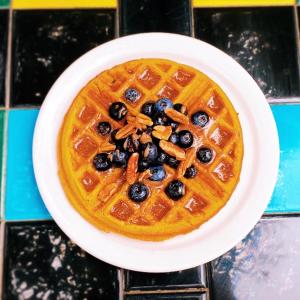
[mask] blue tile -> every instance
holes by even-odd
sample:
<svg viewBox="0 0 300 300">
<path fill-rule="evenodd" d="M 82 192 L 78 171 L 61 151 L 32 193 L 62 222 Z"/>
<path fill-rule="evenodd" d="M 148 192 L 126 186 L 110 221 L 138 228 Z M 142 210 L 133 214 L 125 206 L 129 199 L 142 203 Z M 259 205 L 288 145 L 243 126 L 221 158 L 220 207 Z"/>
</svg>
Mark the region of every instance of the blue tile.
<svg viewBox="0 0 300 300">
<path fill-rule="evenodd" d="M 280 164 L 277 184 L 270 202 L 266 211 L 267 213 L 274 212 L 300 212 L 300 172 L 299 174 L 300 166 L 300 105 L 273 105 L 272 109 L 276 122 L 279 136 L 280 146 Z"/>
<path fill-rule="evenodd" d="M 45 207 L 38 190 L 33 171 L 32 156 L 32 145 L 33 133 L 36 120 L 38 114 L 38 110 L 13 110 L 9 112 L 8 127 L 8 146 L 7 169 L 6 194 L 5 205 L 5 218 L 8 220 L 20 220 L 49 219 L 50 215 Z"/>
</svg>

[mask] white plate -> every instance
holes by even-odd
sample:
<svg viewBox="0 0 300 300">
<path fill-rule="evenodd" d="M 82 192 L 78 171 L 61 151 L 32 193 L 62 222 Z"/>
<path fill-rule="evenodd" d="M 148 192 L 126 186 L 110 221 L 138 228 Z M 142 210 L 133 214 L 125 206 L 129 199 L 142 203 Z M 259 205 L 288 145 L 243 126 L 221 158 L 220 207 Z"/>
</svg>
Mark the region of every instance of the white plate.
<svg viewBox="0 0 300 300">
<path fill-rule="evenodd" d="M 111 41 L 88 52 L 72 64 L 58 79 L 49 92 L 41 108 L 34 133 L 33 152 L 34 171 L 39 189 L 46 206 L 57 224 L 75 243 L 94 256 L 111 264 L 128 269 L 147 272 L 163 272 L 180 270 L 196 266 L 212 260 L 229 250 L 245 237 L 261 217 L 271 196 L 276 181 L 279 159 L 279 146 L 276 126 L 269 106 L 263 94 L 251 76 L 236 62 L 223 52 L 208 44 L 195 39 L 179 35 L 160 33 L 150 33 L 129 36 Z M 56 150 L 58 134 L 64 115 L 78 92 L 91 79 L 104 70 L 129 60 L 147 58 L 166 58 L 195 67 L 217 82 L 229 97 L 238 113 L 242 127 L 244 142 L 244 156 L 240 181 L 230 200 L 219 213 L 198 229 L 190 233 L 161 242 L 144 242 L 101 231 L 83 219 L 71 205 L 65 195 L 58 177 Z"/>
</svg>

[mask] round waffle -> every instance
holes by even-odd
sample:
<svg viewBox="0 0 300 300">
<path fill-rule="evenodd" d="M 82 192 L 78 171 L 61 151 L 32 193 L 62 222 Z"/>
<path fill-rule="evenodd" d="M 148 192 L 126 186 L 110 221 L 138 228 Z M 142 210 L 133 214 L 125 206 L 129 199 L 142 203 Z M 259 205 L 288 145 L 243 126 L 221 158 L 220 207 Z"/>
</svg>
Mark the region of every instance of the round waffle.
<svg viewBox="0 0 300 300">
<path fill-rule="evenodd" d="M 217 213 L 228 201 L 238 182 L 241 169 L 243 154 L 242 132 L 237 114 L 228 98 L 218 85 L 201 72 L 189 66 L 162 59 L 141 59 L 123 63 L 101 73 L 87 84 L 75 98 L 64 119 L 58 140 L 59 175 L 66 194 L 71 203 L 83 217 L 102 230 L 114 232 L 138 239 L 156 241 L 165 239 L 188 232 L 198 227 Z M 149 101 L 157 101 L 162 98 L 169 98 L 174 104 L 181 103 L 187 108 L 187 115 L 180 113 L 174 115 L 174 110 L 168 108 L 165 112 L 169 120 L 175 120 L 178 124 L 176 132 L 187 130 L 192 133 L 194 140 L 191 146 L 184 150 L 175 145 L 171 147 L 164 126 L 158 128 L 152 127 L 151 139 L 169 155 L 177 156 L 179 165 L 175 168 L 163 163 L 166 175 L 162 181 L 151 181 L 149 170 L 137 171 L 134 164 L 134 156 L 138 156 L 138 150 L 127 159 L 127 167 L 112 167 L 104 171 L 97 171 L 93 163 L 95 156 L 99 153 L 106 153 L 111 158 L 116 146 L 112 140 L 111 134 L 100 135 L 97 126 L 100 122 L 108 122 L 113 132 L 117 129 L 122 138 L 135 135 L 141 144 L 142 134 L 151 125 L 148 118 L 140 112 L 143 104 Z M 149 196 L 142 202 L 133 201 L 129 196 L 129 187 L 136 182 L 143 183 L 149 190 Z M 117 101 L 125 104 L 128 110 L 126 117 L 119 121 L 111 118 L 109 111 L 111 105 Z M 183 196 L 175 200 L 168 196 L 167 187 L 173 180 L 180 180 L 185 187 Z M 200 111 L 206 113 L 210 119 L 204 126 L 197 126 L 191 121 L 193 114 Z M 212 159 L 205 164 L 197 158 L 197 152 L 202 148 L 211 149 Z M 195 177 L 189 179 L 184 176 L 186 169 L 191 165 L 195 166 L 197 173 Z M 138 97 L 133 103 L 125 97 L 127 89 L 138 91 Z"/>
</svg>

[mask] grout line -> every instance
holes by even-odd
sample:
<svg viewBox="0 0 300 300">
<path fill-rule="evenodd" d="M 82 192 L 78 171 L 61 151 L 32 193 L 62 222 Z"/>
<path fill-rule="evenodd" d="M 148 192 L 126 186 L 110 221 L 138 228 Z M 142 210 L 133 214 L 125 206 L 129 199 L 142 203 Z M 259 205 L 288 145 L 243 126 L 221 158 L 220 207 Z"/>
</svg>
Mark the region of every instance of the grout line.
<svg viewBox="0 0 300 300">
<path fill-rule="evenodd" d="M 5 243 L 4 245 L 5 239 L 5 221 L 3 220 L 1 221 L 0 236 L 0 272 L 0 298 L 3 294 L 3 285 L 4 267 L 4 255 Z"/>
<path fill-rule="evenodd" d="M 299 25 L 298 10 L 296 4 L 293 9 L 294 17 L 295 34 L 296 41 L 297 59 L 298 65 L 298 69 L 299 79 L 300 77 L 300 67 L 299 69 L 300 63 L 300 40 Z"/>
<path fill-rule="evenodd" d="M 290 217 L 300 217 L 300 212 L 275 212 L 267 213 L 265 212 L 262 216 L 263 219 L 269 219 L 275 217 L 289 218 Z"/>
<path fill-rule="evenodd" d="M 124 299 L 125 282 L 124 271 L 123 269 L 119 269 L 117 270 L 118 274 L 119 290 L 119 298 L 117 299 L 122 300 Z"/>
<path fill-rule="evenodd" d="M 12 59 L 12 34 L 13 16 L 13 12 L 11 6 L 9 8 L 9 16 L 8 29 L 7 48 L 6 74 L 5 79 L 5 86 L 6 90 L 5 95 L 5 108 L 8 109 L 10 105 L 11 89 L 11 65 Z"/>
<path fill-rule="evenodd" d="M 205 292 L 206 293 L 208 292 L 208 288 L 183 288 L 179 289 L 173 289 L 155 290 L 136 290 L 124 291 L 124 294 L 127 295 L 141 295 L 166 294 L 173 294 L 192 293 L 201 293 Z"/>
<path fill-rule="evenodd" d="M 268 98 L 267 100 L 270 105 L 276 104 L 274 105 L 281 104 L 300 104 L 300 97 L 296 97 L 297 96 L 293 97 L 279 98 Z"/>
<path fill-rule="evenodd" d="M 190 6 L 189 5 L 190 9 L 191 29 L 191 35 L 194 39 L 195 37 L 195 28 L 194 15 L 193 0 L 189 0 Z"/>
<path fill-rule="evenodd" d="M 120 20 L 121 16 L 120 11 L 120 3 L 121 5 L 120 1 L 122 0 L 117 0 L 116 10 L 116 14 L 115 29 L 115 38 L 121 37 L 120 36 L 120 26 L 121 22 Z"/>
<path fill-rule="evenodd" d="M 5 219 L 6 223 L 18 223 L 35 222 L 46 222 L 46 221 L 57 223 L 53 220 L 55 219 L 50 219 L 42 218 L 40 219 L 15 219 L 9 220 Z"/>
</svg>

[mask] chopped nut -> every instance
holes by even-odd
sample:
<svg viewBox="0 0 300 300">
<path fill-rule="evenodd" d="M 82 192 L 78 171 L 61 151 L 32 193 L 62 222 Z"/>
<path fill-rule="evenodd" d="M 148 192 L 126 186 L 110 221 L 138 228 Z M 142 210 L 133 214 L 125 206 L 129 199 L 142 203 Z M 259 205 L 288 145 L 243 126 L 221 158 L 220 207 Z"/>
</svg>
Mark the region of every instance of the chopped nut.
<svg viewBox="0 0 300 300">
<path fill-rule="evenodd" d="M 137 116 L 137 122 L 148 126 L 152 126 L 153 124 L 153 122 L 151 118 L 141 113 L 140 112 Z"/>
<path fill-rule="evenodd" d="M 128 162 L 126 173 L 126 180 L 129 184 L 133 184 L 136 181 L 137 177 L 138 164 L 139 154 L 137 153 L 133 153 L 129 159 Z"/>
<path fill-rule="evenodd" d="M 100 148 L 100 152 L 108 152 L 112 151 L 116 149 L 116 146 L 112 144 L 108 143 L 105 143 L 101 144 Z"/>
<path fill-rule="evenodd" d="M 186 159 L 180 162 L 179 166 L 177 170 L 177 178 L 181 178 L 185 173 L 187 169 L 188 168 L 192 165 L 195 160 L 196 156 L 196 149 L 197 148 L 193 147 L 189 149 L 188 149 L 186 153 Z"/>
<path fill-rule="evenodd" d="M 152 133 L 153 136 L 159 139 L 166 140 L 168 140 L 172 132 L 172 130 L 171 126 L 166 126 L 158 125 L 153 128 L 154 129 Z"/>
<path fill-rule="evenodd" d="M 168 154 L 172 156 L 175 156 L 177 160 L 184 160 L 185 158 L 185 151 L 172 143 L 169 142 L 164 140 L 160 140 L 159 144 L 160 148 L 166 152 Z"/>
<path fill-rule="evenodd" d="M 151 175 L 151 173 L 149 169 L 146 170 L 140 174 L 139 179 L 137 180 L 142 181 L 149 178 Z"/>
<path fill-rule="evenodd" d="M 151 136 L 144 132 L 143 132 L 140 138 L 140 142 L 143 144 L 145 144 L 149 142 L 152 142 L 152 140 Z"/>
<path fill-rule="evenodd" d="M 188 124 L 189 122 L 189 121 L 188 117 L 180 112 L 179 112 L 172 108 L 167 108 L 166 110 L 165 108 L 165 112 L 168 117 L 177 122 L 183 124 Z"/>
<path fill-rule="evenodd" d="M 130 135 L 131 134 L 135 133 L 135 128 L 132 124 L 128 124 L 126 125 L 119 130 L 116 135 L 116 139 L 121 139 L 126 137 Z"/>
</svg>

